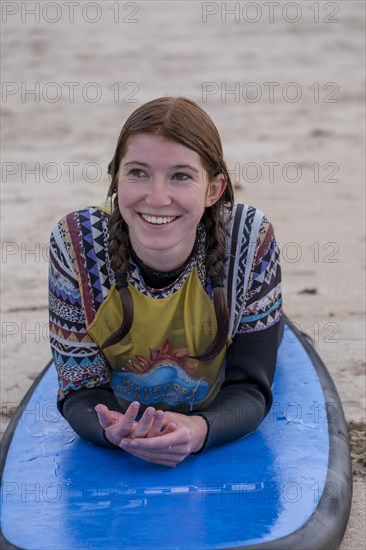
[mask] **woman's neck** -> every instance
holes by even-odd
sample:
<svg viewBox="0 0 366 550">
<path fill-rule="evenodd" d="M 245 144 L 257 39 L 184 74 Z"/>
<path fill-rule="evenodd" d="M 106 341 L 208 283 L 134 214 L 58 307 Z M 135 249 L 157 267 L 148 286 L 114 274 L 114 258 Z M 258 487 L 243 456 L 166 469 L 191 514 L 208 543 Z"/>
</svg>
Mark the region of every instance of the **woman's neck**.
<svg viewBox="0 0 366 550">
<path fill-rule="evenodd" d="M 136 255 L 135 251 L 131 247 L 130 252 L 132 259 L 139 269 L 146 284 L 150 287 L 158 289 L 168 286 L 178 279 L 179 277 L 184 271 L 191 257 L 190 255 L 185 262 L 178 267 L 172 270 L 168 271 L 164 271 L 153 269 L 152 267 L 148 266 Z"/>
<path fill-rule="evenodd" d="M 156 250 L 152 251 L 148 251 L 134 248 L 132 243 L 132 247 L 139 260 L 146 266 L 151 269 L 162 273 L 166 272 L 168 273 L 173 271 L 183 265 L 191 255 L 194 247 L 194 241 L 189 248 L 188 246 L 187 250 L 183 252 L 183 251 L 178 255 Z"/>
<path fill-rule="evenodd" d="M 133 237 L 130 237 L 130 245 L 141 262 L 146 266 L 160 273 L 171 272 L 183 265 L 191 255 L 196 246 L 197 238 L 197 232 L 196 234 L 187 236 L 183 235 L 180 241 L 172 246 L 164 248 L 165 247 L 155 249 L 145 246 L 137 240 L 135 241 Z"/>
</svg>

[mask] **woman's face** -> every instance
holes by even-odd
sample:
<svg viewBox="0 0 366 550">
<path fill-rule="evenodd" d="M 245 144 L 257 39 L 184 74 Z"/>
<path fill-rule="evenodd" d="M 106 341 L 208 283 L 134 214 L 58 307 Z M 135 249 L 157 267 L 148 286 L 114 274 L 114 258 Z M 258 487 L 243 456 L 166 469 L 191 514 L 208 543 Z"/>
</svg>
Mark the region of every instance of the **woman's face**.
<svg viewBox="0 0 366 550">
<path fill-rule="evenodd" d="M 118 179 L 118 201 L 121 214 L 128 226 L 131 243 L 136 253 L 142 261 L 151 267 L 163 271 L 168 271 L 181 265 L 191 253 L 196 237 L 196 229 L 206 207 L 215 203 L 221 196 L 226 186 L 226 181 L 222 173 L 209 183 L 207 173 L 203 166 L 199 155 L 194 151 L 176 142 L 160 136 L 145 134 L 137 134 L 129 139 L 126 153 L 120 164 Z"/>
</svg>

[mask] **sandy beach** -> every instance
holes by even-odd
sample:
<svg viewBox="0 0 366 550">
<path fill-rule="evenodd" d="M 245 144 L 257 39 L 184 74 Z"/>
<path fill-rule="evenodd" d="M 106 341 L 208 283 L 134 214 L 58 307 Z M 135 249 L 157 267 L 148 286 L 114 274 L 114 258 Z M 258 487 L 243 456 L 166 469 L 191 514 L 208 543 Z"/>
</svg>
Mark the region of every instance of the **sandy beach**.
<svg viewBox="0 0 366 550">
<path fill-rule="evenodd" d="M 365 5 L 363 1 L 302 2 L 108 2 L 77 2 L 73 8 L 66 2 L 4 2 L 2 8 L 2 142 L 1 221 L 2 256 L 1 299 L 2 350 L 1 355 L 1 434 L 29 386 L 49 360 L 47 288 L 48 241 L 51 229 L 63 214 L 104 200 L 108 185 L 107 170 L 121 126 L 128 115 L 142 102 L 164 95 L 187 95 L 209 112 L 220 131 L 228 166 L 235 183 L 237 201 L 249 203 L 261 209 L 273 223 L 281 251 L 285 311 L 301 330 L 310 335 L 336 383 L 349 427 L 354 473 L 354 497 L 350 519 L 341 550 L 361 550 L 365 548 L 365 413 L 365 172 L 364 153 Z"/>
</svg>

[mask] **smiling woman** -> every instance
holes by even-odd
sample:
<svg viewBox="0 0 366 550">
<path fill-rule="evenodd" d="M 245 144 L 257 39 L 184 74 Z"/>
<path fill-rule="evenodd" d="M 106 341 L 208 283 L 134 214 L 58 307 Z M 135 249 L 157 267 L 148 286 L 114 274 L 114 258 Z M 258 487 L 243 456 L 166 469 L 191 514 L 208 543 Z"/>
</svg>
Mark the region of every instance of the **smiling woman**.
<svg viewBox="0 0 366 550">
<path fill-rule="evenodd" d="M 121 131 L 114 156 L 108 168 L 111 180 L 107 201 L 102 205 L 71 213 L 58 222 L 51 235 L 50 260 L 50 339 L 59 382 L 58 406 L 64 417 L 81 437 L 95 444 L 116 447 L 147 461 L 173 467 L 191 454 L 244 437 L 259 426 L 272 404 L 272 386 L 282 325 L 279 253 L 272 227 L 262 212 L 249 205 L 234 204 L 232 185 L 224 160 L 219 134 L 211 118 L 190 99 L 163 97 L 141 106 L 128 118 Z"/>
</svg>

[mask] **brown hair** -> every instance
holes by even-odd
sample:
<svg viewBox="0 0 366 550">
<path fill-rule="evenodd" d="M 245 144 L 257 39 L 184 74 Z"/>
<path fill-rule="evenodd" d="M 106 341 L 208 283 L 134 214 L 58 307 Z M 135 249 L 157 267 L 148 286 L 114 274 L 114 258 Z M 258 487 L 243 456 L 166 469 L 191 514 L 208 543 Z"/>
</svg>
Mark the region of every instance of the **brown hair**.
<svg viewBox="0 0 366 550">
<path fill-rule="evenodd" d="M 210 180 L 220 173 L 224 175 L 227 181 L 226 189 L 220 199 L 212 206 L 206 208 L 201 221 L 206 228 L 206 247 L 205 266 L 213 287 L 214 305 L 218 326 L 216 336 L 206 350 L 194 358 L 206 361 L 211 360 L 221 351 L 227 340 L 229 325 L 229 312 L 223 286 L 224 275 L 226 230 L 223 215 L 223 208 L 230 212 L 234 201 L 232 183 L 223 156 L 223 152 L 219 134 L 210 116 L 193 101 L 183 97 L 162 97 L 144 104 L 131 114 L 125 123 L 119 136 L 114 156 L 107 169 L 111 179 L 108 198 L 117 192 L 119 166 L 126 152 L 129 138 L 134 135 L 144 133 L 159 135 L 179 143 L 198 153 Z M 109 224 L 110 231 L 109 248 L 111 267 L 116 277 L 116 286 L 119 291 L 123 314 L 122 326 L 104 342 L 102 349 L 118 343 L 130 331 L 133 320 L 133 300 L 127 285 L 127 274 L 130 268 L 129 259 L 129 239 L 128 228 L 120 213 L 117 195 L 114 200 L 115 208 L 111 216 Z"/>
</svg>

